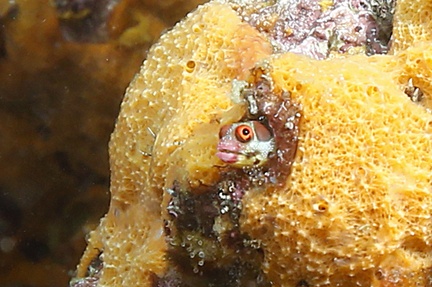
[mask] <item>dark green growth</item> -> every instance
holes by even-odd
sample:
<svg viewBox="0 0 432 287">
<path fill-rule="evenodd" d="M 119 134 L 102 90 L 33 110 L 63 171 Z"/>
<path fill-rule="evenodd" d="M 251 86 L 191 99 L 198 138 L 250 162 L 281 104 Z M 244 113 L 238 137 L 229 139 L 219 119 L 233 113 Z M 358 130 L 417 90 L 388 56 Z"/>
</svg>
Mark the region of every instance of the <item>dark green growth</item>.
<svg viewBox="0 0 432 287">
<path fill-rule="evenodd" d="M 239 226 L 242 190 L 241 179 L 235 174 L 230 174 L 228 179 L 222 181 L 216 186 L 193 191 L 186 189 L 175 182 L 172 189 L 168 191 L 172 198 L 167 208 L 169 218 L 166 222 L 166 234 L 169 246 L 168 257 L 171 263 L 171 269 L 162 279 L 157 279 L 154 286 L 180 286 L 184 287 L 215 286 L 225 287 L 236 286 L 271 286 L 266 280 L 261 270 L 261 263 L 263 259 L 263 253 L 258 243 L 253 241 L 246 235 L 241 233 Z"/>
</svg>

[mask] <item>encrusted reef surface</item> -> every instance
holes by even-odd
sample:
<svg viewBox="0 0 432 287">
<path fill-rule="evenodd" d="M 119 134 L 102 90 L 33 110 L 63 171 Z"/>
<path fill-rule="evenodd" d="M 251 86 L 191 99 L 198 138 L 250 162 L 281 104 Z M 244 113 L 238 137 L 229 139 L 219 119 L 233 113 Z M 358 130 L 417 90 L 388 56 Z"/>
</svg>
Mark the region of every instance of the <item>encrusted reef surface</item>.
<svg viewBox="0 0 432 287">
<path fill-rule="evenodd" d="M 394 8 L 393 2 L 349 2 L 303 1 L 293 9 L 305 17 L 298 30 L 290 16 L 293 1 L 257 2 L 219 0 L 203 5 L 168 32 L 152 47 L 145 62 L 127 90 L 110 144 L 111 184 L 111 204 L 108 212 L 90 238 L 72 286 L 413 286 L 432 286 L 432 205 L 431 182 L 432 171 L 431 112 L 432 40 L 429 35 L 431 6 L 425 1 L 398 1 L 393 24 L 395 32 L 389 44 Z M 328 27 L 345 27 L 339 13 L 348 13 L 356 27 L 346 32 Z M 318 37 L 311 26 L 327 29 L 336 36 Z M 296 50 L 305 40 L 315 43 Z M 325 49 L 315 54 L 321 43 L 326 43 Z M 409 31 L 424 31 L 420 38 Z M 291 25 L 278 21 L 278 14 Z"/>
</svg>

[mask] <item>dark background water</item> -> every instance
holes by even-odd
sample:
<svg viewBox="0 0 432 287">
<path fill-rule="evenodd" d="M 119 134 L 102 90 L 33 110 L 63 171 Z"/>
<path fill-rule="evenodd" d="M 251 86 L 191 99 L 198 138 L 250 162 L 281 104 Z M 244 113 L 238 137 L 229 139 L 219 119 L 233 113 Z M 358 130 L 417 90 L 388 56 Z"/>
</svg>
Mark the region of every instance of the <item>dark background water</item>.
<svg viewBox="0 0 432 287">
<path fill-rule="evenodd" d="M 108 210 L 109 198 L 109 180 L 108 143 L 125 89 L 133 76 L 139 69 L 148 49 L 164 29 L 171 26 L 203 0 L 173 0 L 169 1 L 135 0 L 0 0 L 0 286 L 66 286 L 85 247 L 85 235 L 98 225 L 99 218 Z"/>
</svg>

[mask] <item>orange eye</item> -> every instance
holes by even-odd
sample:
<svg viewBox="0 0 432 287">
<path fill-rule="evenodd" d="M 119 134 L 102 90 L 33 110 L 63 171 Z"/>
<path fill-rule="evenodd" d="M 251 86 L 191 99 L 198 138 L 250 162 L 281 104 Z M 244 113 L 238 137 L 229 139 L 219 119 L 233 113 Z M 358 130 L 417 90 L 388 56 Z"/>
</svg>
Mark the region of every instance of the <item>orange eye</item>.
<svg viewBox="0 0 432 287">
<path fill-rule="evenodd" d="M 239 125 L 235 130 L 235 135 L 237 139 L 241 142 L 248 142 L 252 139 L 253 135 L 253 131 L 251 127 L 247 125 Z"/>
</svg>

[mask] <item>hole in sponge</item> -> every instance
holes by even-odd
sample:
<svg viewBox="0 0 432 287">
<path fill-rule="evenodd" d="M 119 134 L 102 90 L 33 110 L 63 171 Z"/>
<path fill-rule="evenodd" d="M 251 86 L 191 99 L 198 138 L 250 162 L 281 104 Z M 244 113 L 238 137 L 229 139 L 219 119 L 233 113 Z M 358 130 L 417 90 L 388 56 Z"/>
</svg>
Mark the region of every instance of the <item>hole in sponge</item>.
<svg viewBox="0 0 432 287">
<path fill-rule="evenodd" d="M 196 65 L 195 61 L 191 60 L 186 63 L 186 67 L 185 68 L 188 73 L 192 73 L 195 69 Z"/>
</svg>

